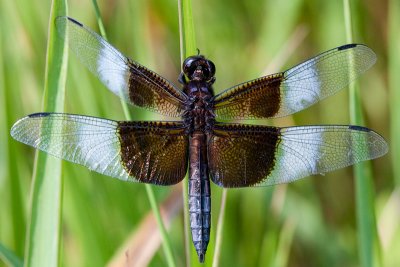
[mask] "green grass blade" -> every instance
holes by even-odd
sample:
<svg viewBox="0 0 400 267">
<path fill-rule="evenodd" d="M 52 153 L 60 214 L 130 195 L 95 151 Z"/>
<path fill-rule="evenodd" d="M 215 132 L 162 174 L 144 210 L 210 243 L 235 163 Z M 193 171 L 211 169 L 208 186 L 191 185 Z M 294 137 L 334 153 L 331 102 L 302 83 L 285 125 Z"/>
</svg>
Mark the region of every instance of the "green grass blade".
<svg viewBox="0 0 400 267">
<path fill-rule="evenodd" d="M 400 33 L 398 28 L 400 19 L 400 5 L 398 0 L 390 0 L 388 8 L 389 13 L 388 24 L 389 31 L 388 42 L 388 71 L 390 99 L 390 140 L 393 172 L 394 182 L 394 187 L 391 199 L 396 199 L 392 196 L 398 196 L 400 184 L 400 166 L 399 162 L 400 158 L 400 139 L 399 135 L 400 131 L 400 77 L 399 73 L 400 67 L 400 53 L 399 49 L 400 45 Z M 383 240 L 384 255 L 383 258 L 385 266 L 395 266 L 400 264 L 400 257 L 395 257 L 393 252 L 398 250 L 398 246 L 395 245 L 400 243 L 395 241 L 388 247 Z M 393 216 L 399 215 L 398 211 L 398 202 L 393 201 L 387 202 L 395 202 L 392 209 L 388 208 L 387 214 L 391 214 Z M 396 217 L 392 217 L 392 223 L 397 226 L 397 236 L 395 231 L 393 235 L 389 234 L 394 239 L 395 236 L 399 237 L 398 216 Z M 390 225 L 390 218 L 383 229 L 388 229 L 386 225 Z"/>
<path fill-rule="evenodd" d="M 13 11 L 13 2 L 4 1 L 0 3 L 0 36 L 0 98 L 0 137 L 0 194 L 2 198 L 3 207 L 0 207 L 0 237 L 3 243 L 9 247 L 20 257 L 24 255 L 26 231 L 26 204 L 24 191 L 24 187 L 21 176 L 26 177 L 31 176 L 31 171 L 25 172 L 23 164 L 18 163 L 19 154 L 17 150 L 18 144 L 10 139 L 9 131 L 16 118 L 17 114 L 21 114 L 21 104 L 16 105 L 11 101 L 18 98 L 18 90 L 12 90 L 21 87 L 20 67 L 25 64 L 18 60 L 14 49 L 17 47 L 13 33 L 18 26 L 20 19 L 20 15 Z"/>
<path fill-rule="evenodd" d="M 398 0 L 391 0 L 389 3 L 389 43 L 388 57 L 389 63 L 389 72 L 390 102 L 391 113 L 390 111 L 391 121 L 390 127 L 391 133 L 391 152 L 393 165 L 393 169 L 396 186 L 400 187 L 400 164 L 398 164 L 400 161 L 400 139 L 399 135 L 400 131 L 400 77 L 399 73 L 400 67 L 400 50 L 399 52 L 400 42 L 399 24 L 400 18 L 400 6 Z"/>
<path fill-rule="evenodd" d="M 357 227 L 358 235 L 358 245 L 360 265 L 366 267 L 374 266 L 374 263 L 377 262 L 377 256 L 374 252 L 374 248 L 378 244 L 377 239 L 376 219 L 375 214 L 375 208 L 373 204 L 375 202 L 372 169 L 371 162 L 367 161 L 367 162 L 358 163 L 353 167 L 355 179 Z M 349 87 L 350 119 L 352 125 L 364 125 L 364 120 L 362 110 L 359 87 L 353 83 Z M 350 4 L 349 0 L 343 0 L 346 32 L 346 38 L 348 43 L 353 43 L 352 20 Z"/>
<path fill-rule="evenodd" d="M 290 254 L 290 250 L 294 236 L 297 222 L 292 218 L 288 218 L 285 222 L 281 231 L 280 232 L 278 240 L 277 251 L 276 253 L 274 262 L 272 266 L 281 267 L 288 266 L 289 258 Z"/>
<path fill-rule="evenodd" d="M 102 21 L 99 7 L 96 0 L 92 0 L 93 5 L 94 7 L 97 20 L 98 25 L 99 27 L 100 33 L 105 40 L 107 40 L 107 38 L 103 22 Z"/>
<path fill-rule="evenodd" d="M 162 221 L 161 215 L 156 201 L 152 187 L 147 184 L 145 185 L 150 204 L 152 209 L 160 231 L 163 242 L 163 249 L 167 260 L 168 266 L 176 266 L 175 261 L 173 257 L 172 249 L 168 236 L 167 232 L 164 225 Z"/>
<path fill-rule="evenodd" d="M 0 257 L 8 266 L 17 267 L 22 267 L 23 265 L 23 264 L 22 260 L 17 257 L 13 252 L 4 246 L 0 242 Z"/>
<path fill-rule="evenodd" d="M 163 241 L 162 245 L 166 258 L 168 266 L 172 267 L 176 266 L 175 261 L 173 255 L 172 248 L 171 244 L 169 240 L 167 231 L 161 217 L 160 211 L 157 204 L 152 186 L 148 184 L 145 184 L 147 195 L 153 212 Z M 101 17 L 100 11 L 97 4 L 97 0 L 93 0 L 93 2 L 95 9 L 97 19 L 102 36 L 106 39 L 106 35 Z M 128 120 L 133 120 L 126 102 L 121 99 L 121 103 L 124 113 L 125 118 Z"/>
<path fill-rule="evenodd" d="M 220 210 L 219 214 L 218 219 L 216 234 L 215 249 L 212 266 L 215 267 L 219 266 L 219 262 L 221 251 L 222 239 L 223 233 L 222 233 L 224 222 L 225 209 L 226 205 L 227 194 L 227 190 L 224 188 L 222 191 Z"/>
<path fill-rule="evenodd" d="M 179 21 L 180 31 L 181 62 L 188 57 L 196 54 L 196 42 L 195 35 L 193 18 L 192 11 L 192 0 L 178 0 Z"/>
<path fill-rule="evenodd" d="M 60 259 L 60 243 L 62 195 L 61 164 L 61 160 L 55 158 L 41 152 L 36 152 L 31 199 L 31 214 L 28 235 L 25 266 L 38 266 L 42 267 L 51 266 L 57 266 Z M 55 27 L 54 20 L 57 16 L 66 14 L 67 8 L 66 2 L 62 0 L 58 1 L 52 1 L 51 13 L 49 21 L 49 30 L 46 65 L 45 83 L 43 103 L 43 110 L 51 112 L 59 112 L 64 110 L 64 98 L 67 64 L 67 50 L 63 40 L 58 37 Z"/>
<path fill-rule="evenodd" d="M 196 44 L 194 26 L 192 11 L 192 0 L 178 0 L 179 29 L 180 35 L 180 49 L 181 63 L 188 57 L 192 55 L 196 54 Z M 189 211 L 188 202 L 188 179 L 184 179 L 182 183 L 183 205 L 185 236 L 185 243 L 186 265 L 189 267 L 191 264 L 191 260 L 193 253 L 194 249 L 190 250 L 192 246 L 190 240 L 189 218 L 188 209 Z"/>
</svg>

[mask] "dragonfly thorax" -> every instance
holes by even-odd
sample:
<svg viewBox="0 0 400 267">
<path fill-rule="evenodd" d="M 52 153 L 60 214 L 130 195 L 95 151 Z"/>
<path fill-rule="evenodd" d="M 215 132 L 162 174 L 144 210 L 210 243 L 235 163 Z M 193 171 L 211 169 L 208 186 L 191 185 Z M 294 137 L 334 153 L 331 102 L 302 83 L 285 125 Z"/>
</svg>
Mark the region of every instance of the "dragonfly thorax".
<svg viewBox="0 0 400 267">
<path fill-rule="evenodd" d="M 212 127 L 215 121 L 215 116 L 212 110 L 213 106 L 212 102 L 213 94 L 213 90 L 210 85 L 206 82 L 202 81 L 193 80 L 185 84 L 184 91 L 188 95 L 188 99 L 183 117 L 183 119 L 187 127 L 189 133 L 193 133 L 195 131 L 208 132 Z"/>
</svg>

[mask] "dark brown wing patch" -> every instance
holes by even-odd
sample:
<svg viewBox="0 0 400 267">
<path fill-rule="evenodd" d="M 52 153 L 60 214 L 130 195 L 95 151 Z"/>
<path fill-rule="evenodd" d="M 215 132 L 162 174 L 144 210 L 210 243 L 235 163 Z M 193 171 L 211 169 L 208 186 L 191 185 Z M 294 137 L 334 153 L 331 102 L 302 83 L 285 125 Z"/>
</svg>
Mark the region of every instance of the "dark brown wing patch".
<svg viewBox="0 0 400 267">
<path fill-rule="evenodd" d="M 251 119 L 272 117 L 280 110 L 281 98 L 280 86 L 283 79 L 283 73 L 279 73 L 274 75 L 264 77 L 241 84 L 219 95 L 216 99 L 214 104 L 218 118 Z"/>
<path fill-rule="evenodd" d="M 264 180 L 271 172 L 274 168 L 276 157 L 276 149 L 280 142 L 279 135 L 279 128 L 234 124 L 216 124 L 212 135 L 209 140 L 208 151 L 209 166 L 212 181 L 218 185 L 224 187 L 243 187 L 256 185 Z"/>
<path fill-rule="evenodd" d="M 181 123 L 167 122 L 118 122 L 118 131 L 121 148 L 121 160 L 125 170 L 129 175 L 134 177 L 141 182 L 162 185 L 170 185 L 180 182 L 186 174 L 188 157 L 188 138 Z"/>
<path fill-rule="evenodd" d="M 129 70 L 130 72 L 128 84 L 128 93 L 130 102 L 138 106 L 147 108 L 148 109 L 172 117 L 179 117 L 183 110 L 184 94 L 180 91 L 178 92 L 168 81 L 159 75 L 152 71 L 130 60 L 129 61 Z"/>
</svg>

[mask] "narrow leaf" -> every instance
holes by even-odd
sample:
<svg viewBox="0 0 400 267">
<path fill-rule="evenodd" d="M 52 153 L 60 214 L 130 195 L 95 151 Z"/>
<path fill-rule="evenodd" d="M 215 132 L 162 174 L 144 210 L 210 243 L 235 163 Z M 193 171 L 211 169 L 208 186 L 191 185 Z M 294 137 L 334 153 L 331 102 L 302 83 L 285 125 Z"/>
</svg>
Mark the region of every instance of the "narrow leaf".
<svg viewBox="0 0 400 267">
<path fill-rule="evenodd" d="M 25 266 L 38 266 L 42 267 L 51 266 L 57 266 L 60 258 L 60 243 L 62 195 L 61 164 L 60 160 L 41 152 L 37 152 L 35 160 L 31 199 L 31 214 L 28 235 Z M 53 0 L 49 22 L 48 40 L 43 107 L 43 111 L 58 112 L 63 111 L 64 107 L 64 96 L 66 76 L 67 60 L 67 50 L 63 40 L 57 34 L 55 27 L 54 20 L 57 16 L 66 14 L 67 6 L 65 0 Z"/>
<path fill-rule="evenodd" d="M 196 45 L 194 27 L 192 11 L 192 0 L 178 0 L 179 29 L 180 35 L 180 48 L 181 62 L 185 61 L 185 58 L 194 54 L 195 54 Z M 185 179 L 182 183 L 183 204 L 185 235 L 185 246 L 186 262 L 186 266 L 190 267 L 192 255 L 196 253 L 192 253 L 191 252 L 190 247 L 192 247 L 190 241 L 189 216 L 188 209 L 189 211 L 188 202 L 188 179 Z M 192 248 L 192 252 L 195 250 Z"/>
<path fill-rule="evenodd" d="M 23 264 L 22 260 L 17 257 L 13 252 L 0 243 L 0 257 L 8 266 L 17 267 L 22 267 L 23 265 Z"/>
<path fill-rule="evenodd" d="M 358 163 L 353 167 L 355 179 L 356 201 L 357 228 L 358 234 L 358 244 L 360 265 L 366 267 L 374 266 L 374 262 L 376 262 L 376 256 L 374 253 L 374 246 L 378 243 L 376 238 L 377 236 L 376 221 L 374 204 L 374 194 L 372 170 L 371 162 L 367 161 L 367 162 Z M 349 86 L 350 119 L 352 125 L 364 125 L 359 87 L 354 83 Z M 343 0 L 346 31 L 346 38 L 348 43 L 353 43 L 352 20 L 350 2 L 349 0 Z"/>
<path fill-rule="evenodd" d="M 399 135 L 400 131 L 400 77 L 399 73 L 400 67 L 400 53 L 399 49 L 400 45 L 400 33 L 398 28 L 400 20 L 400 4 L 398 0 L 391 0 L 389 3 L 389 43 L 388 57 L 389 63 L 389 78 L 390 96 L 389 98 L 391 102 L 390 105 L 391 110 L 390 114 L 391 118 L 390 124 L 391 132 L 391 150 L 395 182 L 398 188 L 400 185 L 400 164 L 398 164 L 400 159 L 400 139 Z"/>
</svg>

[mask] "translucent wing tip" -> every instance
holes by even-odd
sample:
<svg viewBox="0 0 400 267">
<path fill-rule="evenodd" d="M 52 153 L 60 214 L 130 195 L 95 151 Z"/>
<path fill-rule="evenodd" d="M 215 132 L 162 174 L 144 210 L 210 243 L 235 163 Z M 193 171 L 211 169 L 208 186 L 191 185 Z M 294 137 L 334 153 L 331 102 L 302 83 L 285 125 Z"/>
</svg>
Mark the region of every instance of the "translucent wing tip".
<svg viewBox="0 0 400 267">
<path fill-rule="evenodd" d="M 389 146 L 386 140 L 378 133 L 368 128 L 359 126 L 350 126 L 350 129 L 356 129 L 354 130 L 364 131 L 368 132 L 368 141 L 370 144 L 370 158 L 368 159 L 373 159 L 381 157 L 388 153 L 389 149 Z"/>
<path fill-rule="evenodd" d="M 66 30 L 69 24 L 70 24 L 69 26 L 73 26 L 74 25 L 79 27 L 84 28 L 84 25 L 76 20 L 70 17 L 66 16 L 59 16 L 55 18 L 55 25 L 57 30 L 59 34 L 62 38 L 65 38 Z"/>
<path fill-rule="evenodd" d="M 387 142 L 384 137 L 383 137 L 378 133 L 366 127 L 354 125 L 350 125 L 348 129 L 361 132 L 365 132 L 367 134 L 367 138 L 366 141 L 368 142 L 369 152 L 369 156 L 362 160 L 369 160 L 381 157 L 388 153 L 389 149 L 388 143 Z"/>
<path fill-rule="evenodd" d="M 364 72 L 370 68 L 375 64 L 377 60 L 377 56 L 373 50 L 369 47 L 363 44 L 346 44 L 337 48 L 338 51 L 341 51 L 350 49 L 354 49 L 354 54 L 360 57 L 364 62 L 363 66 L 364 64 L 365 68 L 360 72 Z"/>
<path fill-rule="evenodd" d="M 21 128 L 22 130 L 25 126 L 28 119 L 29 120 L 31 115 L 33 118 L 36 114 L 38 117 L 40 113 L 35 113 L 22 118 L 15 122 L 13 126 L 11 127 L 10 134 L 14 139 L 20 142 L 27 143 L 25 142 L 24 141 L 24 134 L 21 134 Z M 42 114 L 44 114 L 43 112 Z"/>
<path fill-rule="evenodd" d="M 33 120 L 40 118 L 46 117 L 51 115 L 53 113 L 40 112 L 36 113 L 30 114 L 20 119 L 11 127 L 10 134 L 14 139 L 25 144 L 31 145 L 33 146 L 32 142 L 30 141 L 34 138 L 35 132 L 34 133 L 35 126 L 34 128 Z"/>
</svg>

